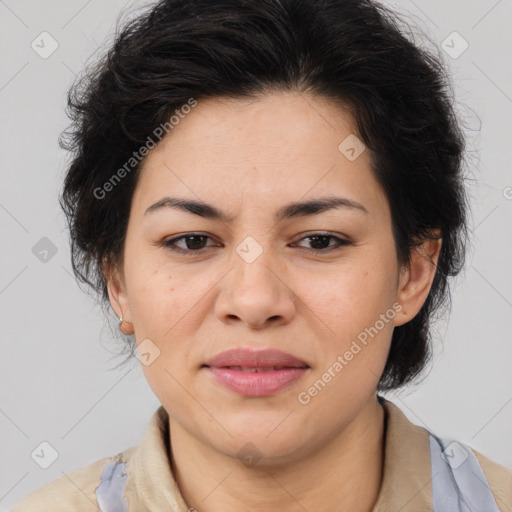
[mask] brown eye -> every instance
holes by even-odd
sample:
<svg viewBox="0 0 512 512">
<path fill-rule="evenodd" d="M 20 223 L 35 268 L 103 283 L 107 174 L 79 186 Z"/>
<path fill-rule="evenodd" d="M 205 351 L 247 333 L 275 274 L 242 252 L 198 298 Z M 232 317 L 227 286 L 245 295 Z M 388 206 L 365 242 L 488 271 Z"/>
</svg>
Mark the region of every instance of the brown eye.
<svg viewBox="0 0 512 512">
<path fill-rule="evenodd" d="M 315 233 L 301 239 L 302 240 L 310 240 L 307 242 L 313 246 L 307 249 L 312 252 L 319 253 L 325 253 L 333 251 L 338 249 L 343 246 L 352 244 L 347 240 L 343 239 L 328 233 Z M 334 245 L 329 245 L 332 240 L 334 241 Z"/>
<path fill-rule="evenodd" d="M 205 240 L 210 238 L 209 236 L 201 234 L 189 233 L 191 234 L 182 235 L 178 237 L 165 241 L 163 245 L 168 248 L 179 253 L 186 254 L 198 253 L 199 252 L 207 247 L 212 247 L 210 246 L 205 246 Z M 176 244 L 181 241 L 185 247 L 181 247 Z"/>
</svg>

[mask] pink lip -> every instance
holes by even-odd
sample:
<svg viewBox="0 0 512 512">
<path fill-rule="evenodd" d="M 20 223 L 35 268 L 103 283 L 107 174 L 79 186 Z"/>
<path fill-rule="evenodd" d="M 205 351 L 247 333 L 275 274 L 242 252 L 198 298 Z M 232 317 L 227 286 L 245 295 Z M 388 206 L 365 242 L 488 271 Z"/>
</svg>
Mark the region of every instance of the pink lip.
<svg viewBox="0 0 512 512">
<path fill-rule="evenodd" d="M 294 368 L 301 367 L 308 367 L 307 363 L 299 359 L 288 353 L 275 349 L 258 349 L 258 350 L 240 347 L 224 351 L 207 360 L 204 364 L 211 367 L 242 366 L 247 367 L 260 367 L 285 366 Z"/>
<path fill-rule="evenodd" d="M 203 366 L 222 384 L 229 389 L 241 395 L 252 397 L 258 397 L 271 395 L 288 386 L 303 376 L 310 367 L 303 361 L 287 353 L 274 349 L 257 350 L 240 348 L 236 348 L 221 353 L 208 360 Z M 267 370 L 254 372 L 244 371 L 240 369 L 232 369 L 227 367 L 245 367 L 250 368 L 285 367 L 281 369 Z"/>
</svg>

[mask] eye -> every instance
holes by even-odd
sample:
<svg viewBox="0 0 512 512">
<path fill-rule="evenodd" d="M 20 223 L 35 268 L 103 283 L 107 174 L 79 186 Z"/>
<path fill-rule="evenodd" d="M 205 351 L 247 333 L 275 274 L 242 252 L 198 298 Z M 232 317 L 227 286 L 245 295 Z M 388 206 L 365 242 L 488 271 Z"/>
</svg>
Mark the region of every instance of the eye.
<svg viewBox="0 0 512 512">
<path fill-rule="evenodd" d="M 189 233 L 163 242 L 162 245 L 172 250 L 182 254 L 190 254 L 197 253 L 205 248 L 203 243 L 205 239 L 212 238 L 206 235 L 194 233 Z M 176 246 L 177 242 L 183 242 L 187 248 Z"/>
<path fill-rule="evenodd" d="M 196 254 L 206 248 L 220 245 L 218 244 L 205 245 L 205 241 L 212 238 L 207 235 L 196 233 L 190 233 L 165 241 L 160 244 L 173 251 L 186 255 Z M 331 252 L 341 248 L 342 246 L 351 245 L 350 241 L 341 238 L 328 233 L 313 233 L 299 240 L 300 241 L 307 240 L 315 247 L 304 247 L 307 251 L 319 254 L 324 253 Z M 176 244 L 181 243 L 186 247 L 181 247 Z M 333 245 L 329 244 L 332 240 L 336 243 Z"/>
<path fill-rule="evenodd" d="M 329 233 L 314 233 L 303 238 L 299 241 L 305 240 L 309 240 L 308 244 L 309 243 L 315 247 L 309 248 L 305 248 L 309 251 L 315 253 L 325 253 L 334 251 L 340 249 L 342 246 L 351 245 L 351 242 L 347 240 L 333 235 Z M 335 240 L 335 245 L 329 245 L 330 240 Z"/>
</svg>

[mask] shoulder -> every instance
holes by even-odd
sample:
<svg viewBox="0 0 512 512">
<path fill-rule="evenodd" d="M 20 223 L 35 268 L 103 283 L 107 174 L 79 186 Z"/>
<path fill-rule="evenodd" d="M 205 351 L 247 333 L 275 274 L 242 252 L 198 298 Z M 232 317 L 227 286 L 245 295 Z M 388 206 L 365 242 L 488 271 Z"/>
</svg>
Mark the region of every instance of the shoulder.
<svg viewBox="0 0 512 512">
<path fill-rule="evenodd" d="M 487 480 L 492 492 L 501 511 L 507 512 L 512 510 L 512 470 L 492 460 L 473 448 L 472 450 L 475 454 Z"/>
<path fill-rule="evenodd" d="M 75 471 L 58 478 L 32 492 L 16 505 L 10 512 L 67 512 L 71 510 L 77 512 L 98 512 L 99 508 L 96 498 L 96 490 L 100 484 L 103 472 L 111 462 L 130 459 L 135 448 L 132 447 L 114 456 L 103 458 Z"/>
<path fill-rule="evenodd" d="M 405 500 L 418 510 L 458 510 L 458 502 L 461 496 L 475 506 L 475 510 L 512 512 L 512 470 L 492 460 L 467 444 L 450 438 L 440 437 L 427 429 L 411 422 L 395 404 L 380 397 L 386 412 L 386 424 L 385 465 L 383 479 L 383 487 L 378 505 L 375 510 L 400 510 Z"/>
</svg>

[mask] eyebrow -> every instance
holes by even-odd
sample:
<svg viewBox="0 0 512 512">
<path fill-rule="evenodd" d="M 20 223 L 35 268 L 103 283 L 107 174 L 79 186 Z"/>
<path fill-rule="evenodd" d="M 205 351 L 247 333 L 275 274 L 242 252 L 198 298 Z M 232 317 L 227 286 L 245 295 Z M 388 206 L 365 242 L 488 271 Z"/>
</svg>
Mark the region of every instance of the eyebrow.
<svg viewBox="0 0 512 512">
<path fill-rule="evenodd" d="M 344 208 L 354 210 L 358 210 L 368 214 L 368 210 L 361 204 L 355 201 L 345 198 L 334 196 L 330 196 L 301 202 L 293 202 L 280 208 L 274 215 L 275 222 L 293 218 L 311 216 L 333 209 Z M 214 206 L 200 201 L 171 197 L 165 197 L 147 208 L 144 215 L 166 208 L 172 208 L 193 214 L 208 219 L 229 222 L 233 221 L 234 217 Z"/>
</svg>

